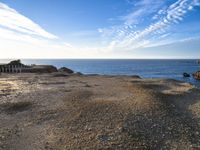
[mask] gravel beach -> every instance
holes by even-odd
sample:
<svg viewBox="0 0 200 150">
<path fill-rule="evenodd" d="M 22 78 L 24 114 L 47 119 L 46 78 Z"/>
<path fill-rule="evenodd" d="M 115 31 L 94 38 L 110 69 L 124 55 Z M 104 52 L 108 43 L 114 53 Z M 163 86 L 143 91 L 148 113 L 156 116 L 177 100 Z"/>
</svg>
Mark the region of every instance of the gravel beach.
<svg viewBox="0 0 200 150">
<path fill-rule="evenodd" d="M 164 149 L 200 149 L 200 89 L 190 84 L 170 79 L 141 79 L 136 76 L 113 76 L 91 75 L 81 75 L 75 74 L 69 75 L 64 73 L 36 74 L 23 73 L 19 74 L 0 74 L 0 150 L 66 150 L 87 149 L 91 150 L 100 149 L 114 149 L 131 150 L 135 149 L 148 150 L 153 149 L 157 150 Z"/>
</svg>

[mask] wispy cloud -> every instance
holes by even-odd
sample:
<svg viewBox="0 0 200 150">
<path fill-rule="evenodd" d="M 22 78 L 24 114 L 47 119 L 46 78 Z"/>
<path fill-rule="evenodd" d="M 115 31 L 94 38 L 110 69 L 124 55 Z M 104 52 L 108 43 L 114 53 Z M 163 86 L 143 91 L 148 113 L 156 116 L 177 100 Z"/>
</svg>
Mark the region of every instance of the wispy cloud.
<svg viewBox="0 0 200 150">
<path fill-rule="evenodd" d="M 164 2 L 165 1 L 155 0 L 139 0 L 141 1 L 135 0 L 125 0 L 130 4 L 131 4 L 133 8 L 132 9 L 129 13 L 124 15 L 118 16 L 118 20 L 122 21 L 123 22 L 119 25 L 116 25 L 109 28 L 99 28 L 98 30 L 103 36 L 116 35 L 116 36 L 125 34 L 126 31 L 129 30 L 135 29 L 137 25 L 146 19 L 148 19 L 144 17 L 147 17 L 152 14 L 158 11 L 161 6 L 163 6 Z M 112 20 L 115 20 L 113 17 Z"/>
<path fill-rule="evenodd" d="M 4 4 L 0 2 L 0 26 L 12 30 L 22 33 L 32 35 L 34 35 L 46 38 L 52 39 L 56 39 L 58 37 L 46 31 L 41 27 L 28 18 L 22 15 L 15 10 L 11 8 L 5 4 Z"/>
<path fill-rule="evenodd" d="M 142 19 L 141 15 L 142 16 L 145 17 L 146 15 L 150 15 L 151 13 L 155 13 L 164 3 L 164 1 L 156 0 L 144 0 L 138 1 L 132 0 L 128 0 L 126 1 L 134 6 L 134 10 L 130 12 L 130 13 L 126 15 L 121 17 L 124 21 L 124 25 L 131 26 L 129 25 L 138 24 Z"/>
<path fill-rule="evenodd" d="M 193 9 L 193 7 L 198 6 L 200 5 L 200 1 L 198 0 L 177 0 L 176 2 L 167 7 L 160 4 L 157 4 L 156 8 L 157 12 L 156 15 L 160 17 L 155 18 L 158 19 L 156 22 L 153 22 L 143 29 L 137 30 L 131 26 L 134 22 L 133 20 L 138 16 L 138 17 L 142 18 L 143 12 L 143 8 L 136 10 L 135 9 L 132 13 L 128 14 L 124 23 L 124 24 L 111 28 L 111 32 L 109 29 L 99 29 L 103 34 L 108 33 L 115 33 L 113 34 L 109 34 L 111 35 L 113 40 L 109 43 L 108 49 L 118 49 L 129 50 L 136 49 L 140 47 L 145 47 L 146 45 L 150 45 L 152 40 L 154 41 L 159 38 L 162 37 L 167 37 L 168 34 L 166 34 L 166 29 L 170 28 L 172 25 L 180 23 L 183 19 L 186 13 L 187 13 Z M 144 0 L 140 2 L 140 5 L 144 4 L 143 5 L 146 10 L 145 12 L 147 12 L 151 13 L 153 10 L 149 12 L 149 11 L 146 6 L 154 6 L 148 4 L 153 1 L 149 0 Z M 129 25 L 127 28 L 127 20 Z M 131 4 L 133 4 L 133 1 L 131 1 Z M 158 10 L 158 7 L 162 7 L 160 8 Z"/>
<path fill-rule="evenodd" d="M 45 29 L 29 18 L 6 5 L 0 2 L 0 43 L 1 41 L 0 48 L 1 58 L 19 57 L 24 58 L 89 58 L 116 57 L 118 58 L 126 56 L 131 57 L 129 54 L 133 52 L 129 50 L 158 46 L 170 43 L 173 43 L 173 40 L 164 40 L 169 37 L 170 37 L 174 34 L 172 30 L 167 31 L 172 27 L 181 22 L 189 11 L 195 10 L 195 6 L 200 6 L 200 0 L 178 0 L 174 3 L 170 5 L 165 1 L 157 0 L 126 0 L 133 8 L 126 14 L 116 17 L 118 24 L 110 27 L 99 28 L 97 33 L 94 31 L 86 30 L 88 31 L 73 32 L 70 36 L 77 37 L 81 37 L 81 39 L 88 36 L 95 40 L 93 47 L 89 46 L 80 46 L 80 41 L 76 46 L 64 41 L 59 37 L 49 32 Z M 103 36 L 102 40 L 99 39 L 98 34 L 99 32 Z"/>
<path fill-rule="evenodd" d="M 100 52 L 105 53 L 100 48 L 82 47 L 74 46 L 69 43 L 64 41 L 56 36 L 48 32 L 41 27 L 30 19 L 19 13 L 17 11 L 2 3 L 0 3 L 0 43 L 1 41 L 0 48 L 0 54 L 1 52 L 0 58 L 17 58 L 15 57 L 22 58 L 80 58 L 84 57 L 87 58 L 91 58 L 98 55 Z M 80 34 L 88 34 L 88 32 L 84 32 Z"/>
<path fill-rule="evenodd" d="M 60 58 L 69 56 L 77 54 L 77 52 L 74 47 L 70 44 L 66 42 L 64 42 L 55 35 L 48 32 L 33 21 L 6 5 L 7 4 L 0 3 L 0 39 L 1 43 L 0 46 L 0 51 L 1 53 L 0 58 L 13 58 L 17 57 L 22 58 L 47 58 L 56 57 Z"/>
</svg>

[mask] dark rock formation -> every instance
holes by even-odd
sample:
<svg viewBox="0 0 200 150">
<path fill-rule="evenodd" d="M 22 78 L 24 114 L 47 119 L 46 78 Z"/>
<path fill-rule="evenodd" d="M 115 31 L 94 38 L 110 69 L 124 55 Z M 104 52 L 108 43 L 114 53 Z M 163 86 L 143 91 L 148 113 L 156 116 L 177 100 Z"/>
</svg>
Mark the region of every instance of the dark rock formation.
<svg viewBox="0 0 200 150">
<path fill-rule="evenodd" d="M 183 77 L 190 77 L 190 74 L 186 73 L 183 73 Z"/>
<path fill-rule="evenodd" d="M 131 77 L 133 78 L 140 79 L 142 78 L 138 75 L 132 75 Z"/>
<path fill-rule="evenodd" d="M 200 80 L 200 71 L 197 71 L 194 75 L 193 73 L 193 77 L 196 79 Z"/>
<path fill-rule="evenodd" d="M 23 69 L 22 72 L 31 73 L 51 73 L 59 71 L 57 69 L 57 68 L 51 65 L 35 65 L 30 68 Z"/>
<path fill-rule="evenodd" d="M 57 71 L 62 72 L 63 72 L 71 74 L 75 72 L 74 71 L 68 68 L 64 67 L 61 68 Z"/>
</svg>

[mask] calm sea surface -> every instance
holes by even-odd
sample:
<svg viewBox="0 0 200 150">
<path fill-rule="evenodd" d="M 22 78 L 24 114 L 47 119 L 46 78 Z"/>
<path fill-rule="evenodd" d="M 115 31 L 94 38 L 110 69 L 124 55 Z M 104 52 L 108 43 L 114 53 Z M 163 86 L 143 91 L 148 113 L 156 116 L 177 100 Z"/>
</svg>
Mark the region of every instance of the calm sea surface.
<svg viewBox="0 0 200 150">
<path fill-rule="evenodd" d="M 60 67 L 64 66 L 70 68 L 75 71 L 77 72 L 81 72 L 85 74 L 96 74 L 117 75 L 138 75 L 144 78 L 170 78 L 179 80 L 187 82 L 189 82 L 195 85 L 200 86 L 200 81 L 195 80 L 191 78 L 183 78 L 182 74 L 185 72 L 192 74 L 199 70 L 200 72 L 200 64 L 196 64 L 196 60 L 107 60 L 100 60 L 94 59 L 96 60 L 70 59 L 49 60 L 39 59 L 25 59 L 21 61 L 26 64 L 46 64 L 55 65 L 56 67 Z M 7 62 L 9 61 L 7 60 L 0 60 L 0 63 Z"/>
</svg>

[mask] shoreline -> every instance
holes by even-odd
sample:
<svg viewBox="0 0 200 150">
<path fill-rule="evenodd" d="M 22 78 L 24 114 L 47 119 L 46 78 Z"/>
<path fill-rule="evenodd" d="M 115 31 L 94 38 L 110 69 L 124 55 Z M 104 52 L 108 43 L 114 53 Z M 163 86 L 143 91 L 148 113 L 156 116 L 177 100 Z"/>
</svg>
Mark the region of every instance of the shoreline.
<svg viewBox="0 0 200 150">
<path fill-rule="evenodd" d="M 55 73 L 45 74 L 25 73 L 19 74 L 4 74 L 0 75 L 0 149 L 17 149 L 24 150 L 28 149 L 32 150 L 37 149 L 131 149 L 159 149 L 163 148 L 168 149 L 191 149 L 200 148 L 200 88 L 193 86 L 193 85 L 172 79 L 147 79 L 136 76 L 81 75 L 77 74 Z"/>
</svg>

